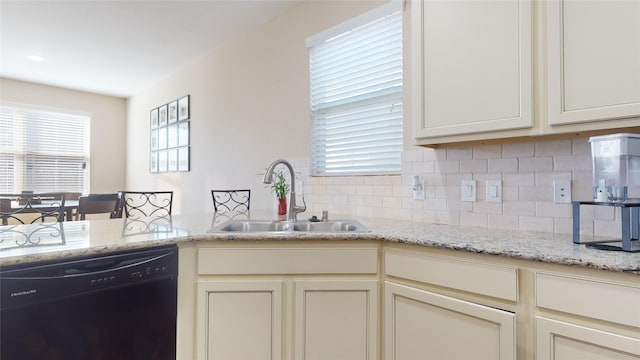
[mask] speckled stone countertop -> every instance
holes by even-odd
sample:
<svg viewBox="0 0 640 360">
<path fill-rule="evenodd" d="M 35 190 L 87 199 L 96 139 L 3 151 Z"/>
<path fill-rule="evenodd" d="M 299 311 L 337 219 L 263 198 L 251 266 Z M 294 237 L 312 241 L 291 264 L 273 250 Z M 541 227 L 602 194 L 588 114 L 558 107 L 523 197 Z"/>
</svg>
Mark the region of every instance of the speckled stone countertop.
<svg viewBox="0 0 640 360">
<path fill-rule="evenodd" d="M 431 224 L 427 223 L 369 218 L 356 219 L 372 231 L 364 233 L 307 233 L 303 232 L 245 233 L 216 231 L 219 226 L 229 220 L 230 216 L 223 214 L 175 215 L 169 220 L 155 221 L 150 223 L 125 219 L 97 220 L 11 226 L 0 226 L 0 266 L 8 266 L 80 256 L 103 254 L 117 251 L 183 242 L 272 240 L 277 241 L 332 240 L 371 240 L 419 245 L 429 247 L 450 249 L 474 253 L 480 253 L 557 264 L 572 265 L 618 272 L 640 274 L 640 253 L 629 253 L 591 249 L 579 244 L 573 244 L 571 236 L 546 233 Z M 250 214 L 253 220 L 269 218 L 258 214 Z M 241 214 L 240 220 L 246 219 L 249 215 Z"/>
</svg>

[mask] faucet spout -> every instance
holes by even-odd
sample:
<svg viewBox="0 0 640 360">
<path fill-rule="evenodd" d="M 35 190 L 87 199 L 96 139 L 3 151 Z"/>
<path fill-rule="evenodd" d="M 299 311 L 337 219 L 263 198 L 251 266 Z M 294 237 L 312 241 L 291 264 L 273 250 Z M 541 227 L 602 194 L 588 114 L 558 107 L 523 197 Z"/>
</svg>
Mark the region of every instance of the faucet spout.
<svg viewBox="0 0 640 360">
<path fill-rule="evenodd" d="M 291 182 L 290 187 L 290 191 L 289 208 L 287 220 L 292 221 L 297 221 L 297 214 L 306 211 L 306 205 L 303 198 L 303 205 L 299 207 L 296 203 L 295 182 L 295 173 L 291 164 L 287 161 L 282 159 L 278 159 L 271 163 L 267 169 L 263 179 L 263 183 L 268 184 L 273 183 L 273 174 L 276 167 L 281 164 L 288 168 L 290 175 Z"/>
</svg>

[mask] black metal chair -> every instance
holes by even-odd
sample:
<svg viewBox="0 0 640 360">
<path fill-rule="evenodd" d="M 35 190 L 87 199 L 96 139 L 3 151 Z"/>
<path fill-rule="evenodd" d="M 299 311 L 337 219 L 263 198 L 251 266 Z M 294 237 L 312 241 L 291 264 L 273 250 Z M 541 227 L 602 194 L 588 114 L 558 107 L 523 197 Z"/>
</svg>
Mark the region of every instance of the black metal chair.
<svg viewBox="0 0 640 360">
<path fill-rule="evenodd" d="M 114 218 L 118 217 L 121 198 L 120 200 L 121 193 L 111 193 L 109 194 L 90 194 L 87 196 L 82 196 L 78 198 L 78 207 L 75 216 L 75 220 L 85 220 L 87 214 L 109 214 L 109 218 Z"/>
<path fill-rule="evenodd" d="M 38 221 L 45 222 L 47 218 L 52 218 L 58 222 L 64 221 L 65 209 L 65 193 L 24 193 L 20 194 L 0 194 L 0 218 L 3 225 L 8 225 L 10 220 L 21 224 L 30 223 L 34 223 Z M 36 218 L 30 221 L 25 219 L 21 214 L 35 214 Z"/>
<path fill-rule="evenodd" d="M 143 192 L 123 191 L 122 194 L 122 206 L 124 209 L 125 218 L 156 218 L 171 216 L 173 192 L 171 191 Z"/>
<path fill-rule="evenodd" d="M 247 189 L 240 190 L 211 190 L 213 200 L 214 210 L 216 212 L 222 211 L 237 212 L 246 212 L 250 210 L 250 194 L 251 190 Z"/>
</svg>

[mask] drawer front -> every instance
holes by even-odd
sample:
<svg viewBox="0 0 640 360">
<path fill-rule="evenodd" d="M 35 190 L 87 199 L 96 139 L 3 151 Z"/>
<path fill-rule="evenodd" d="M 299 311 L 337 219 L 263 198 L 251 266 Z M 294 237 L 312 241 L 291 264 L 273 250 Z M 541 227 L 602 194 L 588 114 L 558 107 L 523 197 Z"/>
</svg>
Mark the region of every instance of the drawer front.
<svg viewBox="0 0 640 360">
<path fill-rule="evenodd" d="M 386 251 L 385 256 L 385 275 L 403 278 L 474 293 L 517 302 L 518 296 L 518 269 L 514 267 L 498 266 L 480 262 L 476 262 L 397 251 Z"/>
<path fill-rule="evenodd" d="M 263 274 L 377 274 L 378 265 L 378 248 L 286 248 L 282 249 L 262 248 L 245 248 L 241 249 L 229 248 L 205 248 L 198 251 L 198 273 L 202 275 Z"/>
<path fill-rule="evenodd" d="M 612 322 L 631 326 L 640 327 L 640 286 L 628 284 L 614 284 L 594 279 L 544 273 L 536 273 L 536 305 L 539 307 L 563 312 Z"/>
</svg>

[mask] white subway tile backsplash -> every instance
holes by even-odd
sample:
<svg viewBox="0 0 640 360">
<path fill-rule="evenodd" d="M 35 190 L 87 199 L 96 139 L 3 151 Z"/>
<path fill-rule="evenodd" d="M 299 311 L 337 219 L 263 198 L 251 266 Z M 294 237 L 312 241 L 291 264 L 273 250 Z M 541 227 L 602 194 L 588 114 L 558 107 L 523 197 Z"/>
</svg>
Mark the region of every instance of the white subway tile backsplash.
<svg viewBox="0 0 640 360">
<path fill-rule="evenodd" d="M 473 160 L 460 160 L 460 172 L 463 173 L 487 173 L 487 160 L 482 159 L 480 160 L 477 159 Z"/>
<path fill-rule="evenodd" d="M 534 231 L 553 232 L 554 226 L 554 219 L 551 217 L 544 217 L 524 216 L 520 216 L 519 219 L 519 229 L 522 230 Z"/>
<path fill-rule="evenodd" d="M 518 143 L 502 144 L 502 158 L 510 158 L 529 157 L 534 155 L 534 143 L 522 142 L 523 143 Z"/>
<path fill-rule="evenodd" d="M 543 141 L 534 143 L 535 152 L 535 156 L 553 156 L 570 155 L 572 152 L 572 144 L 571 140 L 560 140 L 556 141 Z"/>
<path fill-rule="evenodd" d="M 541 217 L 567 218 L 572 218 L 572 208 L 571 204 L 558 204 L 551 202 L 547 202 L 537 201 L 536 204 L 536 216 Z"/>
<path fill-rule="evenodd" d="M 518 216 L 512 215 L 508 215 L 488 214 L 488 227 L 492 228 L 513 229 L 518 229 Z"/>
<path fill-rule="evenodd" d="M 472 213 L 465 213 L 460 213 L 460 225 L 468 226 L 472 226 L 487 227 L 488 223 L 487 216 L 486 214 Z"/>
<path fill-rule="evenodd" d="M 483 145 L 477 146 L 473 148 L 472 155 L 474 159 L 493 159 L 501 157 L 502 150 L 501 145 L 497 144 L 493 145 Z"/>
<path fill-rule="evenodd" d="M 414 147 L 402 152 L 402 175 L 381 176 L 308 177 L 309 160 L 296 162 L 306 169 L 295 169 L 303 175 L 304 191 L 310 213 L 326 209 L 335 214 L 369 217 L 385 217 L 445 224 L 457 224 L 487 227 L 552 232 L 566 234 L 572 232 L 572 208 L 570 204 L 554 204 L 553 199 L 553 180 L 571 180 L 573 200 L 592 200 L 591 150 L 587 139 L 569 139 L 564 140 L 481 145 L 456 148 L 437 149 Z M 619 213 L 613 207 L 583 206 L 581 210 L 580 232 L 584 235 L 620 237 Z M 485 185 L 487 180 L 502 180 L 502 203 L 487 203 L 485 199 Z M 477 181 L 477 202 L 461 202 L 460 197 L 461 180 L 473 179 Z M 425 200 L 413 200 L 411 187 L 413 175 L 420 175 L 424 181 Z"/>
<path fill-rule="evenodd" d="M 519 159 L 519 172 L 529 172 L 552 171 L 553 169 L 553 157 L 524 157 Z"/>
<path fill-rule="evenodd" d="M 473 150 L 472 146 L 467 148 L 452 148 L 446 149 L 446 156 L 447 160 L 463 160 L 472 159 L 473 157 Z"/>
<path fill-rule="evenodd" d="M 514 158 L 493 158 L 488 160 L 488 167 L 487 165 L 488 172 L 517 172 L 519 164 L 518 163 L 518 159 Z"/>
<path fill-rule="evenodd" d="M 444 161 L 440 161 L 436 162 L 434 168 L 434 172 L 444 174 L 455 173 L 459 173 L 460 171 L 460 162 L 456 160 L 442 160 Z"/>
<path fill-rule="evenodd" d="M 592 166 L 592 160 L 591 155 L 569 155 L 565 156 L 555 156 L 554 158 L 553 171 L 578 171 L 591 170 Z"/>
<path fill-rule="evenodd" d="M 535 201 L 503 201 L 503 213 L 511 215 L 524 216 L 535 216 L 536 212 Z"/>
</svg>

